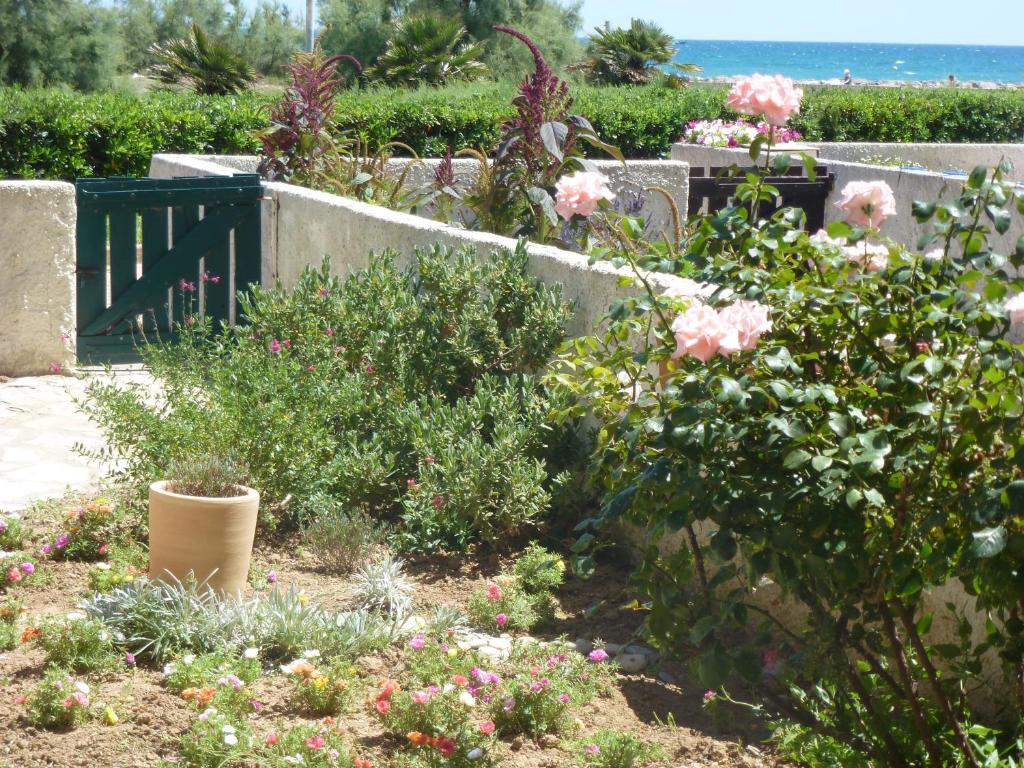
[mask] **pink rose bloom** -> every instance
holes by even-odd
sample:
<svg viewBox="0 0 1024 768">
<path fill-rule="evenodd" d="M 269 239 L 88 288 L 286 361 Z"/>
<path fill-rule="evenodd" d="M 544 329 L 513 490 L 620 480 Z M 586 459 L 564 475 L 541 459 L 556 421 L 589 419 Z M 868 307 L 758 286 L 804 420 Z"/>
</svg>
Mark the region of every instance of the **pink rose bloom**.
<svg viewBox="0 0 1024 768">
<path fill-rule="evenodd" d="M 836 207 L 844 211 L 848 222 L 857 226 L 877 228 L 890 216 L 897 215 L 896 202 L 891 188 L 885 181 L 864 182 L 859 180 L 847 183 L 843 190 L 841 199 L 835 203 Z"/>
<path fill-rule="evenodd" d="M 718 312 L 712 308 L 702 304 L 693 304 L 673 322 L 672 329 L 677 343 L 677 347 L 671 358 L 676 359 L 689 355 L 703 362 L 707 362 L 719 349 L 720 343 L 727 330 L 721 321 Z"/>
<path fill-rule="evenodd" d="M 724 308 L 718 313 L 720 322 L 728 329 L 720 339 L 719 353 L 724 356 L 740 351 L 749 351 L 756 347 L 761 335 L 772 330 L 772 324 L 767 306 L 754 301 L 740 300 Z"/>
<path fill-rule="evenodd" d="M 1011 323 L 1016 324 L 1024 322 L 1024 293 L 1018 293 L 1006 302 L 1005 307 L 1010 319 Z"/>
<path fill-rule="evenodd" d="M 810 243 L 820 250 L 837 249 L 844 247 L 847 243 L 846 238 L 833 238 L 829 236 L 826 230 L 821 229 L 816 233 L 809 237 Z"/>
<path fill-rule="evenodd" d="M 863 243 L 842 248 L 848 262 L 860 265 L 863 269 L 869 272 L 876 272 L 888 267 L 889 249 L 884 245 Z"/>
<path fill-rule="evenodd" d="M 795 87 L 793 81 L 780 75 L 771 76 L 755 74 L 737 82 L 731 90 L 727 98 L 726 105 L 738 113 L 763 117 L 772 126 L 783 126 L 792 115 L 800 112 L 803 90 Z"/>
<path fill-rule="evenodd" d="M 613 200 L 615 196 L 608 187 L 606 178 L 601 173 L 580 171 L 561 178 L 556 185 L 556 211 L 565 221 L 569 221 L 576 214 L 587 217 L 592 215 L 602 200 Z"/>
<path fill-rule="evenodd" d="M 500 627 L 504 627 L 507 623 L 508 619 L 505 613 L 498 613 L 495 618 L 496 624 Z"/>
</svg>

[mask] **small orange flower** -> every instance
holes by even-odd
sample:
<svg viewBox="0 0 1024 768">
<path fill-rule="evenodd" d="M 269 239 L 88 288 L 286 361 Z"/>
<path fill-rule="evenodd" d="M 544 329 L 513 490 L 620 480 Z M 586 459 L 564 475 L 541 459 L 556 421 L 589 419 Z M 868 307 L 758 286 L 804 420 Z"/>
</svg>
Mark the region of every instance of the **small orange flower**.
<svg viewBox="0 0 1024 768">
<path fill-rule="evenodd" d="M 335 718 L 332 716 L 326 716 L 321 720 L 322 724 L 327 725 L 333 725 L 335 722 Z"/>
<path fill-rule="evenodd" d="M 359 757 L 353 758 L 353 764 L 354 768 L 373 768 L 372 763 L 367 759 Z"/>
<path fill-rule="evenodd" d="M 21 643 L 27 643 L 34 639 L 43 635 L 42 631 L 39 628 L 28 626 L 24 630 L 21 636 Z"/>
<path fill-rule="evenodd" d="M 422 746 L 431 742 L 431 737 L 419 731 L 411 731 L 406 734 L 406 737 L 410 743 L 417 747 Z"/>
<path fill-rule="evenodd" d="M 212 688 L 204 688 L 197 691 L 196 698 L 197 702 L 202 706 L 207 706 L 216 694 L 216 689 Z"/>
<path fill-rule="evenodd" d="M 184 689 L 181 693 L 181 697 L 186 700 L 191 700 L 195 698 L 197 693 L 197 689 L 192 687 Z"/>
</svg>

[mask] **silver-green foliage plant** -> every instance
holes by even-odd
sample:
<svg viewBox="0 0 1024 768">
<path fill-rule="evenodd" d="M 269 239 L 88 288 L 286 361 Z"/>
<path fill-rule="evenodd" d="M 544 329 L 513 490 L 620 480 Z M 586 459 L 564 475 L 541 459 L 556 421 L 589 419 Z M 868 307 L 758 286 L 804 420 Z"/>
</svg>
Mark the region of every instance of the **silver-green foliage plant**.
<svg viewBox="0 0 1024 768">
<path fill-rule="evenodd" d="M 1024 532 L 1024 347 L 1015 340 L 1022 314 L 1024 239 L 1008 254 L 990 244 L 990 235 L 1008 233 L 1015 210 L 1024 215 L 1024 198 L 1002 163 L 996 170 L 975 169 L 956 198 L 914 205 L 912 215 L 928 227 L 918 248 L 877 241 L 876 225 L 889 213 L 881 184 L 866 185 L 876 200 L 848 206 L 851 224 L 838 223 L 813 238 L 799 228 L 803 212 L 788 208 L 752 215 L 776 193 L 756 174 L 741 182 L 733 205 L 694 220 L 684 248 L 692 276 L 710 288 L 699 303 L 650 295 L 616 304 L 607 331 L 565 353 L 572 370 L 554 375 L 602 420 L 593 468 L 608 492 L 602 512 L 581 524 L 581 550 L 621 517 L 639 526 L 648 536 L 636 577 L 651 636 L 660 647 L 691 656 L 705 686 L 715 690 L 741 679 L 758 693 L 758 708 L 869 757 L 873 765 L 989 765 L 1022 757 L 1013 735 L 1020 724 L 1024 661 L 1022 623 Z M 996 717 L 971 702 L 987 653 L 1006 664 L 1004 712 Z M 752 599 L 752 589 L 768 579 L 802 609 L 803 621 L 783 623 Z M 958 608 L 927 596 L 962 589 L 984 614 L 985 638 L 980 642 Z M 717 335 L 740 317 L 738 338 Z M 684 546 L 658 548 L 674 532 Z M 955 628 L 944 636 L 929 632 L 933 624 Z"/>
<path fill-rule="evenodd" d="M 325 570 L 332 573 L 347 574 L 363 564 L 372 561 L 385 542 L 387 528 L 362 510 L 351 512 L 344 510 L 337 500 L 328 497 L 314 498 L 307 503 L 310 522 L 303 532 L 303 541 Z"/>
<path fill-rule="evenodd" d="M 365 565 L 356 572 L 353 581 L 353 587 L 359 606 L 365 609 L 378 611 L 393 621 L 400 622 L 408 615 L 412 602 L 413 585 L 404 572 L 404 561 L 389 554 L 374 562 Z"/>
</svg>

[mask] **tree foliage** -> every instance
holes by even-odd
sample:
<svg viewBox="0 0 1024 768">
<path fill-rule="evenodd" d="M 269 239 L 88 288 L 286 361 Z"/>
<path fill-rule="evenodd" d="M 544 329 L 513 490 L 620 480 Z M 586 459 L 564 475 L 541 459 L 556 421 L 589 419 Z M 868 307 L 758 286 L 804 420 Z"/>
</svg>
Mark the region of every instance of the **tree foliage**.
<svg viewBox="0 0 1024 768">
<path fill-rule="evenodd" d="M 455 19 L 445 19 L 435 13 L 408 16 L 400 20 L 385 49 L 370 72 L 370 76 L 390 84 L 401 85 L 443 85 L 451 81 L 480 79 L 488 70 L 480 60 L 483 45 L 477 42 L 469 42 L 467 30 Z"/>
<path fill-rule="evenodd" d="M 205 95 L 225 95 L 237 93 L 247 88 L 255 80 L 255 74 L 240 54 L 224 41 L 210 38 L 197 23 L 193 23 L 189 37 L 169 41 L 154 47 L 153 52 L 156 62 L 151 69 L 152 74 L 165 84 L 185 84 L 197 93 Z"/>
<path fill-rule="evenodd" d="M 657 67 L 670 63 L 676 53 L 672 37 L 656 24 L 633 18 L 628 28 L 612 28 L 609 23 L 594 30 L 587 48 L 587 57 L 583 67 L 591 79 L 602 84 L 634 84 L 650 82 L 660 71 Z"/>
</svg>

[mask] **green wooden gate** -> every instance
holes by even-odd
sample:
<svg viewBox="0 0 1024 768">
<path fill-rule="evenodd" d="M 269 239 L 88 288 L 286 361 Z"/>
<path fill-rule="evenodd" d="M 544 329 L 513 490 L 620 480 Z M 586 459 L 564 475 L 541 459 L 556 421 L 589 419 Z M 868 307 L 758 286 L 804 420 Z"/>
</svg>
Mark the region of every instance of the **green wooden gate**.
<svg viewBox="0 0 1024 768">
<path fill-rule="evenodd" d="M 235 176 L 161 179 L 110 178 L 77 180 L 77 350 L 82 363 L 126 362 L 137 359 L 135 348 L 138 339 L 172 336 L 174 323 L 201 311 L 216 321 L 233 322 L 235 292 L 261 280 L 260 177 L 254 173 Z"/>
</svg>

